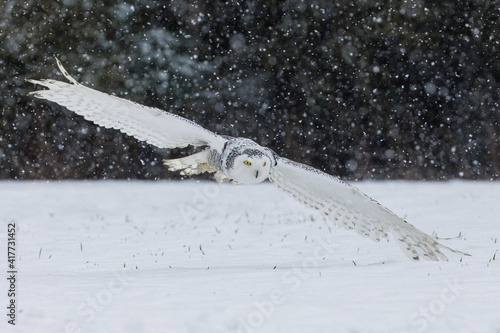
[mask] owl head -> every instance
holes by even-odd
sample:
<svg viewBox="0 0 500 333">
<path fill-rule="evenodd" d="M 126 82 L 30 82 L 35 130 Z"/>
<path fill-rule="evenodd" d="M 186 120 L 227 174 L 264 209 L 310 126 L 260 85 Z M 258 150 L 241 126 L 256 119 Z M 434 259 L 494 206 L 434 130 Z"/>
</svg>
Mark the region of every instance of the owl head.
<svg viewBox="0 0 500 333">
<path fill-rule="evenodd" d="M 234 182 L 242 184 L 256 184 L 265 180 L 269 177 L 271 169 L 274 164 L 274 159 L 270 150 L 262 147 L 248 147 L 250 148 L 243 149 L 229 158 L 226 162 L 226 170 L 227 176 L 231 178 Z"/>
</svg>

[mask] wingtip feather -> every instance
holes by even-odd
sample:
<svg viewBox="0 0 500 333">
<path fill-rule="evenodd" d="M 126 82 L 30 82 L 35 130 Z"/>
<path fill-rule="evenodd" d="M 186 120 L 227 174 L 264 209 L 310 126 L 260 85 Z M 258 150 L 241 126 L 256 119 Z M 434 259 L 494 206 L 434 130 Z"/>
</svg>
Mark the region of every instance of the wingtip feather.
<svg viewBox="0 0 500 333">
<path fill-rule="evenodd" d="M 25 81 L 33 84 L 43 85 L 43 82 L 39 80 L 33 79 L 25 79 Z"/>
<path fill-rule="evenodd" d="M 61 72 L 65 77 L 67 79 L 72 83 L 76 85 L 81 85 L 78 81 L 71 76 L 63 66 L 60 60 L 56 57 L 55 58 L 56 62 L 58 67 Z"/>
</svg>

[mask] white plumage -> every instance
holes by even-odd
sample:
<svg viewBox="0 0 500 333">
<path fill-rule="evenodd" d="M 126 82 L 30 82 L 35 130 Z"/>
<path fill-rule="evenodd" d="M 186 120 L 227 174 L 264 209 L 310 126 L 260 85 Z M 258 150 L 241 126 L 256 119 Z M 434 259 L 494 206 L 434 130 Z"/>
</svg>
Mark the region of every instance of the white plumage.
<svg viewBox="0 0 500 333">
<path fill-rule="evenodd" d="M 28 80 L 30 82 L 42 85 L 50 89 L 31 93 L 34 97 L 50 100 L 69 109 L 100 126 L 119 130 L 140 140 L 161 148 L 182 148 L 189 145 L 198 146 L 213 146 L 222 145 L 225 140 L 195 123 L 179 116 L 154 108 L 145 106 L 120 98 L 103 93 L 80 84 L 68 74 L 58 59 L 56 59 L 59 68 L 63 74 L 72 84 L 54 80 Z"/>
<path fill-rule="evenodd" d="M 57 58 L 58 68 L 71 83 L 66 83 L 55 80 L 27 80 L 30 82 L 44 86 L 50 89 L 29 93 L 35 97 L 49 100 L 67 108 L 100 126 L 117 129 L 140 140 L 162 148 L 182 148 L 188 146 L 206 146 L 204 150 L 184 158 L 164 161 L 171 171 L 179 171 L 186 176 L 206 172 L 215 173 L 216 181 L 230 181 L 243 184 L 256 184 L 268 179 L 279 189 L 290 195 L 303 204 L 316 210 L 341 227 L 354 230 L 362 236 L 377 241 L 388 238 L 391 233 L 404 254 L 414 260 L 448 260 L 441 250 L 445 249 L 461 255 L 467 254 L 442 245 L 360 191 L 337 178 L 306 165 L 295 162 L 279 156 L 271 150 L 261 146 L 249 139 L 220 136 L 184 118 L 159 109 L 148 107 L 83 86 L 69 75 Z"/>
</svg>

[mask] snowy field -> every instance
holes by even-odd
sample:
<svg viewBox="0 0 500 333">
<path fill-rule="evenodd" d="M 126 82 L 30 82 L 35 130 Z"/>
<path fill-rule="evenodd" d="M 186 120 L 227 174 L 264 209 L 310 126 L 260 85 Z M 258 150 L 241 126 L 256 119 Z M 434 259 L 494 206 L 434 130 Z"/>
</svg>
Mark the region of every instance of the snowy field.
<svg viewBox="0 0 500 333">
<path fill-rule="evenodd" d="M 0 204 L 2 268 L 7 275 L 7 224 L 15 222 L 17 228 L 16 239 L 17 278 L 16 295 L 17 314 L 15 327 L 7 324 L 8 280 L 1 283 L 2 332 L 353 332 L 500 332 L 500 252 L 500 182 L 444 182 L 440 183 L 382 182 L 356 183 L 358 187 L 425 232 L 454 239 L 441 241 L 446 245 L 473 254 L 465 258 L 449 253 L 450 262 L 412 262 L 404 256 L 394 242 L 376 243 L 334 226 L 315 212 L 299 205 L 270 185 L 237 186 L 191 181 L 130 182 L 108 181 L 76 182 L 0 182 Z"/>
</svg>

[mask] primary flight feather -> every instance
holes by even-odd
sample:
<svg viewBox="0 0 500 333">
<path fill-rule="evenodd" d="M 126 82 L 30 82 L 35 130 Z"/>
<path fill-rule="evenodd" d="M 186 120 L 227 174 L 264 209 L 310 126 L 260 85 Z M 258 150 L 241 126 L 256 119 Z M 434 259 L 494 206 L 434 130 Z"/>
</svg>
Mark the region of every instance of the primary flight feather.
<svg viewBox="0 0 500 333">
<path fill-rule="evenodd" d="M 189 145 L 206 147 L 203 151 L 180 159 L 164 160 L 170 171 L 180 171 L 184 175 L 192 175 L 206 172 L 215 173 L 216 181 L 230 181 L 241 184 L 256 184 L 268 179 L 278 188 L 303 204 L 316 210 L 341 227 L 354 230 L 362 236 L 377 241 L 388 239 L 391 234 L 405 255 L 414 260 L 422 259 L 435 261 L 448 259 L 441 250 L 446 250 L 463 255 L 469 255 L 441 244 L 354 187 L 332 176 L 306 165 L 295 162 L 279 156 L 271 150 L 261 146 L 249 139 L 221 136 L 205 129 L 192 121 L 159 109 L 145 106 L 117 97 L 106 94 L 82 85 L 69 75 L 57 58 L 56 60 L 60 71 L 71 83 L 67 83 L 56 80 L 27 80 L 32 83 L 44 86 L 50 89 L 31 92 L 29 95 L 57 103 L 93 122 L 98 125 L 108 128 L 113 128 L 160 148 L 183 148 Z"/>
</svg>

